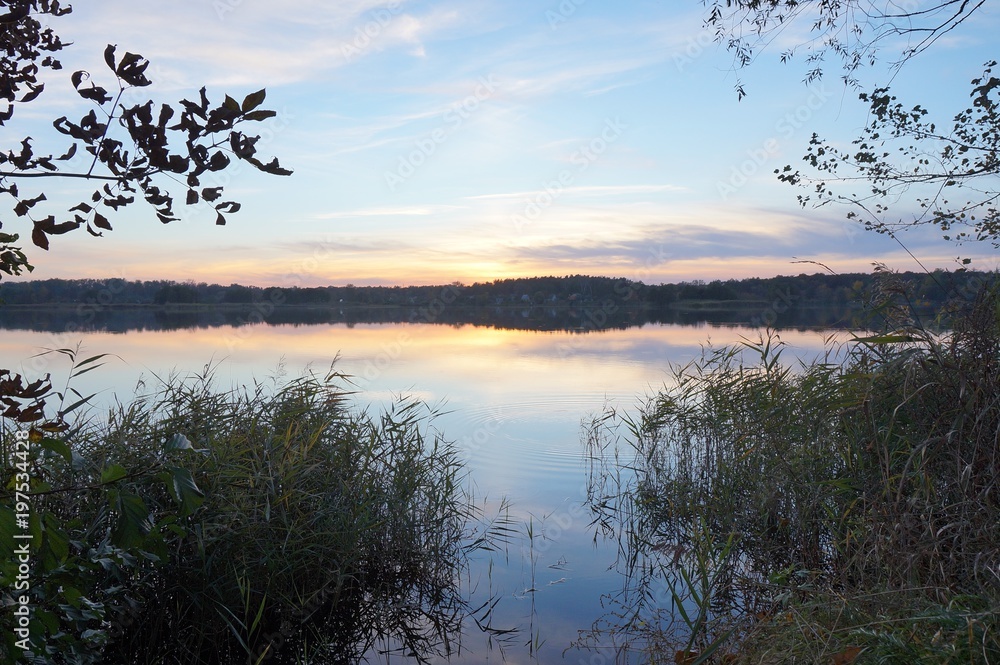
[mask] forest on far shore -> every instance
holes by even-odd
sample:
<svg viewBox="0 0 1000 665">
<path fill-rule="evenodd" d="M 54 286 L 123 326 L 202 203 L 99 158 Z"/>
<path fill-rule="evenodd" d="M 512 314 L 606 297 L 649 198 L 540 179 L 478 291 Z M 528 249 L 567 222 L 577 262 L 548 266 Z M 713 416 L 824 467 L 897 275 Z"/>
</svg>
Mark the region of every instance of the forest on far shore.
<svg viewBox="0 0 1000 665">
<path fill-rule="evenodd" d="M 706 281 L 699 280 L 653 285 L 627 279 L 580 275 L 506 279 L 465 285 L 457 282 L 447 285 L 421 286 L 383 286 L 261 287 L 237 284 L 225 285 L 164 280 L 132 281 L 119 278 L 97 279 L 6 281 L 0 285 L 0 306 L 89 305 L 96 307 L 178 305 L 246 305 L 250 304 L 330 306 L 421 306 L 437 301 L 456 306 L 571 306 L 610 301 L 638 306 L 686 308 L 740 303 L 755 304 L 782 300 L 788 308 L 855 304 L 878 283 L 891 278 L 894 289 L 914 307 L 932 307 L 976 292 L 978 287 L 997 278 L 995 273 L 938 270 L 931 272 L 817 274 Z"/>
</svg>

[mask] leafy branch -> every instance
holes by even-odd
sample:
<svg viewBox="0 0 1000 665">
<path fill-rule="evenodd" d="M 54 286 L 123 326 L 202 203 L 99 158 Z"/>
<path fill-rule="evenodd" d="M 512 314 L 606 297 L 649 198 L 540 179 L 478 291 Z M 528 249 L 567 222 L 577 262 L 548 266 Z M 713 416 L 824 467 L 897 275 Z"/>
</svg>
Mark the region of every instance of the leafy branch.
<svg viewBox="0 0 1000 665">
<path fill-rule="evenodd" d="M 1000 191 L 997 187 L 997 178 L 1000 173 L 1000 79 L 991 73 L 996 61 L 986 63 L 983 75 L 972 80 L 971 106 L 954 116 L 951 131 L 944 132 L 928 119 L 929 111 L 922 106 L 906 107 L 884 87 L 859 95 L 869 106 L 871 119 L 862 136 L 852 142 L 853 150 L 840 149 L 813 134 L 803 159 L 819 176 L 806 175 L 789 165 L 776 172 L 782 182 L 812 188 L 812 194 L 798 196 L 800 204 L 825 205 L 832 202 L 847 203 L 856 209 L 847 214 L 848 219 L 863 221 L 867 228 L 882 233 L 891 233 L 902 228 L 934 223 L 945 233 L 945 239 L 959 242 L 967 240 L 987 241 L 1000 248 Z M 902 220 L 891 211 L 901 204 L 917 212 L 912 219 Z M 842 187 L 860 182 L 866 184 L 868 192 L 839 193 Z M 911 191 L 917 195 L 911 201 L 906 197 Z"/>
<path fill-rule="evenodd" d="M 54 130 L 72 140 L 62 155 L 37 154 L 29 136 L 22 140 L 18 148 L 0 152 L 0 191 L 13 199 L 12 212 L 30 222 L 33 245 L 48 250 L 51 236 L 61 235 L 82 227 L 95 237 L 113 229 L 107 214 L 131 205 L 140 197 L 153 208 L 157 218 L 165 224 L 179 219 L 175 209 L 176 196 L 183 195 L 183 205 L 191 206 L 206 203 L 213 207 L 218 225 L 226 224 L 226 215 L 240 211 L 241 203 L 223 199 L 224 187 L 209 179 L 240 160 L 262 172 L 277 175 L 291 175 L 275 158 L 265 161 L 258 154 L 259 136 L 243 130 L 245 123 L 261 122 L 276 116 L 276 111 L 262 109 L 266 90 L 250 93 L 240 102 L 226 94 L 222 104 L 211 104 L 203 87 L 196 100 L 181 99 L 177 107 L 162 103 L 155 109 L 152 100 L 130 105 L 121 102 L 126 92 L 152 85 L 146 74 L 149 62 L 138 54 L 127 52 L 118 57 L 115 44 L 106 46 L 103 59 L 117 81 L 118 91 L 114 96 L 92 80 L 90 72 L 77 70 L 69 78 L 78 95 L 95 106 L 77 121 L 62 115 L 53 122 Z M 72 11 L 53 0 L 25 0 L 8 3 L 10 11 L 0 17 L 0 38 L 7 51 L 0 54 L 0 102 L 5 99 L 8 107 L 0 112 L 0 127 L 12 119 L 16 107 L 34 101 L 45 87 L 36 77 L 40 66 L 59 71 L 63 65 L 51 55 L 42 56 L 42 51 L 58 52 L 65 46 L 49 27 L 42 28 L 38 15 L 61 16 Z M 41 214 L 37 206 L 47 200 L 45 192 L 21 193 L 16 179 L 61 178 L 92 180 L 102 183 L 90 195 L 59 214 Z M 0 274 L 17 275 L 33 269 L 18 242 L 20 233 L 0 233 Z M 77 172 L 67 167 L 81 151 L 90 155 L 89 168 Z"/>
</svg>

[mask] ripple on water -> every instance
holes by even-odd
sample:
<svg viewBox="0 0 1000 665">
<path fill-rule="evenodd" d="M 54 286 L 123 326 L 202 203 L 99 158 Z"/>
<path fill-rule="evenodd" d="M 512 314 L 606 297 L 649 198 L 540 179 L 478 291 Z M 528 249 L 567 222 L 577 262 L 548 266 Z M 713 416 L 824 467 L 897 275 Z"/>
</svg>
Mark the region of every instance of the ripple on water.
<svg viewBox="0 0 1000 665">
<path fill-rule="evenodd" d="M 582 422 L 600 413 L 606 404 L 634 404 L 635 394 L 610 395 L 594 392 L 569 395 L 522 394 L 517 400 L 501 401 L 486 405 L 452 406 L 445 427 L 446 436 L 459 442 L 460 447 L 468 453 L 470 467 L 500 474 L 516 472 L 518 483 L 535 485 L 542 492 L 548 487 L 565 485 L 575 487 L 579 485 L 585 462 Z"/>
</svg>

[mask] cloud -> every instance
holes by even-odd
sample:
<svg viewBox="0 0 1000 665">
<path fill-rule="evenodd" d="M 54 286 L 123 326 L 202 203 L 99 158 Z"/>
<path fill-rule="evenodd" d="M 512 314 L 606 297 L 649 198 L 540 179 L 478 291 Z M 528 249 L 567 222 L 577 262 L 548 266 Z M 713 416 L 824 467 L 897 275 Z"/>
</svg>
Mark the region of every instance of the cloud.
<svg viewBox="0 0 1000 665">
<path fill-rule="evenodd" d="M 372 208 L 322 213 L 315 215 L 315 219 L 347 219 L 361 217 L 401 217 L 434 215 L 461 209 L 461 206 L 449 205 L 428 205 L 424 206 L 414 206 L 391 208 Z"/>
<path fill-rule="evenodd" d="M 688 187 L 668 184 L 656 185 L 576 186 L 562 188 L 559 195 L 600 196 L 612 196 L 642 193 L 677 192 L 687 191 Z M 537 190 L 477 195 L 464 197 L 469 200 L 502 200 L 530 198 L 544 191 L 544 189 Z"/>
<path fill-rule="evenodd" d="M 281 3 L 252 3 L 239 0 L 218 0 L 202 3 L 147 3 L 139 10 L 126 0 L 108 0 L 88 6 L 76 6 L 64 29 L 80 52 L 89 53 L 95 71 L 101 66 L 100 56 L 106 42 L 119 43 L 123 50 L 139 51 L 159 67 L 159 86 L 171 81 L 176 88 L 198 86 L 202 84 L 236 86 L 288 84 L 307 81 L 345 66 L 367 54 L 402 47 L 412 56 L 423 57 L 425 39 L 462 21 L 462 13 L 437 6 L 421 14 L 407 12 L 407 2 L 394 3 L 389 10 L 384 0 L 360 0 L 340 2 L 314 2 L 310 0 L 293 0 Z M 101 31 L 85 30 L 87 26 L 100 25 Z"/>
</svg>

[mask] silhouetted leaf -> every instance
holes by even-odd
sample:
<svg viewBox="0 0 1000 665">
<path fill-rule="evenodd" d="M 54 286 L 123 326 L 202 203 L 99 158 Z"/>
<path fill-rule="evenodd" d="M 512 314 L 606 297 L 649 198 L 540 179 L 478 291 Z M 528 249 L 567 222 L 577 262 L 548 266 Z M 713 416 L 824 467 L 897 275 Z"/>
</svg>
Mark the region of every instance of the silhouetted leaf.
<svg viewBox="0 0 1000 665">
<path fill-rule="evenodd" d="M 112 230 L 112 227 L 109 222 L 104 216 L 99 213 L 95 212 L 94 219 L 94 225 L 99 228 L 106 230 Z"/>
<path fill-rule="evenodd" d="M 252 111 L 244 114 L 244 119 L 251 121 L 260 121 L 277 115 L 276 111 L 268 110 L 259 110 L 257 111 Z"/>
<path fill-rule="evenodd" d="M 114 56 L 116 48 L 116 45 L 108 44 L 104 52 L 104 58 L 107 65 L 112 71 L 115 71 L 116 67 Z"/>
<path fill-rule="evenodd" d="M 202 188 L 201 195 L 204 200 L 208 202 L 213 202 L 220 198 L 222 193 L 223 189 L 222 187 L 216 187 L 212 188 Z"/>
<path fill-rule="evenodd" d="M 143 87 L 150 85 L 151 81 L 145 77 L 144 73 L 149 64 L 142 56 L 134 53 L 126 52 L 115 70 L 117 75 L 132 86 Z"/>
<path fill-rule="evenodd" d="M 85 80 L 89 79 L 90 75 L 87 71 L 80 70 L 73 73 L 71 79 L 74 87 L 82 98 L 91 100 L 101 104 L 111 101 L 112 98 L 103 87 L 98 86 L 91 82 L 88 87 L 80 88 Z"/>
<path fill-rule="evenodd" d="M 49 246 L 48 238 L 42 230 L 36 226 L 32 232 L 32 240 L 33 244 L 45 250 L 48 250 Z"/>
<path fill-rule="evenodd" d="M 261 104 L 265 100 L 266 90 L 262 89 L 248 95 L 247 95 L 242 102 L 241 109 L 244 113 L 251 111 Z"/>
<path fill-rule="evenodd" d="M 29 210 L 35 205 L 40 202 L 46 200 L 45 194 L 43 193 L 32 199 L 26 199 L 20 200 L 14 209 L 15 214 L 20 217 L 26 215 Z"/>
<path fill-rule="evenodd" d="M 218 151 L 212 155 L 209 164 L 211 170 L 216 171 L 225 169 L 229 165 L 230 161 L 229 157 L 222 152 Z"/>
<path fill-rule="evenodd" d="M 31 87 L 29 84 L 30 91 L 21 98 L 20 103 L 26 103 L 32 101 L 40 95 L 44 88 L 44 84 L 40 84 L 36 87 Z"/>
</svg>

